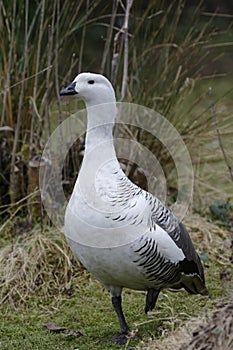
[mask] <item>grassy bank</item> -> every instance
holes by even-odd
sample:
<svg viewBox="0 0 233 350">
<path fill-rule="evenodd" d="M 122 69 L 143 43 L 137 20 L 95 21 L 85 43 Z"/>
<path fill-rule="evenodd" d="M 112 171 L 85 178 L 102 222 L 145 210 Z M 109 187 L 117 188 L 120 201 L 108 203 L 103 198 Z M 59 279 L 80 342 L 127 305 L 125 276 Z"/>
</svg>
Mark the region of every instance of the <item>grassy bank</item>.
<svg viewBox="0 0 233 350">
<path fill-rule="evenodd" d="M 33 232 L 12 242 L 10 246 L 5 242 L 8 252 L 1 256 L 1 271 L 9 270 L 9 258 L 14 259 L 14 269 L 8 275 L 8 280 L 1 279 L 1 286 L 6 298 L 8 293 L 8 301 L 1 305 L 0 349 L 52 349 L 73 350 L 102 349 L 114 349 L 119 347 L 109 339 L 117 333 L 119 325 L 108 294 L 101 285 L 80 266 L 72 260 L 72 256 L 66 248 L 63 236 L 57 232 L 48 231 L 44 233 L 44 242 L 47 241 L 47 249 L 40 251 L 36 257 L 30 249 L 32 236 L 41 234 Z M 124 349 L 145 349 L 152 344 L 150 338 L 162 345 L 165 339 L 178 327 L 197 318 L 209 317 L 217 304 L 224 302 L 230 298 L 226 280 L 219 277 L 227 268 L 232 275 L 233 269 L 229 259 L 232 253 L 230 247 L 230 233 L 197 215 L 191 215 L 186 222 L 196 246 L 202 257 L 205 267 L 207 283 L 211 297 L 191 296 L 185 292 L 173 293 L 165 290 L 160 296 L 153 315 L 148 316 L 144 314 L 145 293 L 127 290 L 123 294 L 123 305 L 128 322 L 138 339 L 130 339 Z M 27 258 L 24 262 L 25 270 L 35 267 L 34 275 L 41 273 L 44 277 L 44 281 L 35 278 L 35 284 L 27 285 L 27 276 L 20 275 L 21 283 L 26 288 L 17 288 L 18 274 L 23 270 L 17 254 L 19 247 Z M 54 249 L 54 237 L 56 237 L 56 243 L 61 250 L 59 266 Z M 45 325 L 50 322 L 67 329 L 49 330 Z M 14 287 L 18 290 L 18 294 L 11 292 Z M 62 262 L 65 267 L 62 271 Z"/>
</svg>

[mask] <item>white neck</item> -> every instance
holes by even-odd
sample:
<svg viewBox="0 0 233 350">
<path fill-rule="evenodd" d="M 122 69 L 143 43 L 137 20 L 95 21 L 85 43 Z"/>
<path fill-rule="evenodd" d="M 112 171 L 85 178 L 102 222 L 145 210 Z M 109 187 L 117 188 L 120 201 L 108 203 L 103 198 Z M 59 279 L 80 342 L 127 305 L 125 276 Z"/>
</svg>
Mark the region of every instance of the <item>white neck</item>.
<svg viewBox="0 0 233 350">
<path fill-rule="evenodd" d="M 92 205 L 94 207 L 98 207 L 105 208 L 106 204 L 106 200 L 102 200 L 102 194 L 98 191 L 101 179 L 101 186 L 106 183 L 104 179 L 112 181 L 113 169 L 119 168 L 119 164 L 116 157 L 112 133 L 112 129 L 114 125 L 114 121 L 115 113 L 113 109 L 103 105 L 99 105 L 91 108 L 87 108 L 87 128 L 85 148 L 84 158 L 82 164 L 79 174 L 77 183 L 85 201 Z M 114 105 L 114 109 L 116 109 L 115 104 Z"/>
<path fill-rule="evenodd" d="M 98 164 L 98 168 L 110 161 L 117 161 L 115 151 L 112 133 L 115 117 L 116 111 L 116 107 L 115 102 L 111 104 L 106 104 L 98 105 L 91 107 L 87 107 L 87 128 L 84 157 L 82 166 L 85 166 L 89 164 Z"/>
<path fill-rule="evenodd" d="M 91 108 L 87 107 L 87 123 L 86 142 L 84 158 L 84 162 L 88 154 L 92 153 L 99 156 L 102 160 L 102 155 L 98 153 L 103 152 L 107 156 L 112 158 L 115 157 L 115 152 L 112 133 L 115 118 L 116 110 L 115 104 L 105 104 L 101 105 L 97 105 L 92 107 Z"/>
</svg>

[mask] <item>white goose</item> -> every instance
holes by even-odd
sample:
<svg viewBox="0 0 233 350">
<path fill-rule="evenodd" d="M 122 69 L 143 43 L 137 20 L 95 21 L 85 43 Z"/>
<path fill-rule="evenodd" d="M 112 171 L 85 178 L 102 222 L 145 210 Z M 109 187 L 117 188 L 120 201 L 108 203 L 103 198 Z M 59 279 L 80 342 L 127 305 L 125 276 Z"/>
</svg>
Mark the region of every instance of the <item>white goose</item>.
<svg viewBox="0 0 233 350">
<path fill-rule="evenodd" d="M 112 303 L 120 322 L 121 335 L 117 341 L 122 344 L 129 330 L 123 314 L 121 303 L 122 287 L 147 291 L 145 313 L 153 309 L 160 291 L 165 288 L 186 289 L 189 293 L 207 295 L 202 264 L 185 227 L 170 210 L 165 207 L 156 197 L 133 184 L 122 171 L 116 157 L 112 134 L 112 130 L 116 113 L 116 102 L 114 90 L 110 82 L 103 75 L 90 73 L 80 73 L 69 86 L 61 90 L 60 96 L 77 94 L 84 100 L 87 111 L 87 128 L 85 152 L 82 166 L 66 211 L 65 220 L 65 232 L 67 240 L 74 254 L 82 263 L 109 291 L 112 299 Z"/>
</svg>

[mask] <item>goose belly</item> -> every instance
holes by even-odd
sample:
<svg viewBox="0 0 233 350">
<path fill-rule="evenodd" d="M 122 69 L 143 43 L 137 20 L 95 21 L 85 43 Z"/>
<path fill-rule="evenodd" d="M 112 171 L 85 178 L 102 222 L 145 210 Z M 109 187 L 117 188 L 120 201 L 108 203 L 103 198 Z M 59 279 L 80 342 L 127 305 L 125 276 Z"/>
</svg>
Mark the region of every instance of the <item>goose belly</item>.
<svg viewBox="0 0 233 350">
<path fill-rule="evenodd" d="M 73 253 L 84 266 L 90 272 L 105 286 L 115 286 L 128 288 L 136 290 L 144 290 L 155 285 L 155 283 L 150 283 L 139 269 L 136 268 L 131 251 L 130 244 L 122 247 L 106 248 L 95 248 L 82 245 L 68 238 L 67 239 L 68 243 Z"/>
<path fill-rule="evenodd" d="M 139 290 L 144 290 L 150 288 L 163 288 L 171 286 L 178 282 L 179 274 L 176 270 L 176 263 L 184 257 L 183 253 L 176 245 L 166 232 L 158 226 L 154 232 L 148 232 L 148 228 L 146 224 L 146 220 L 135 224 L 124 221 L 115 221 L 107 217 L 103 212 L 95 210 L 84 210 L 86 204 L 79 201 L 80 206 L 74 205 L 71 200 L 67 208 L 65 219 L 65 230 L 66 238 L 73 253 L 86 268 L 89 271 L 106 286 L 116 286 Z M 166 276 L 167 269 L 171 278 Z"/>
<path fill-rule="evenodd" d="M 123 229 L 122 224 L 114 222 L 110 219 L 106 218 L 101 212 L 97 212 L 90 214 L 82 208 L 73 207 L 68 205 L 65 217 L 65 231 L 66 239 L 73 253 L 76 257 L 85 267 L 91 273 L 105 286 L 112 285 L 141 290 L 146 289 L 146 281 L 141 271 L 137 269 L 134 261 L 134 253 L 131 247 L 134 240 L 135 242 L 135 228 L 127 226 Z M 127 235 L 124 234 L 124 229 L 127 229 Z"/>
</svg>

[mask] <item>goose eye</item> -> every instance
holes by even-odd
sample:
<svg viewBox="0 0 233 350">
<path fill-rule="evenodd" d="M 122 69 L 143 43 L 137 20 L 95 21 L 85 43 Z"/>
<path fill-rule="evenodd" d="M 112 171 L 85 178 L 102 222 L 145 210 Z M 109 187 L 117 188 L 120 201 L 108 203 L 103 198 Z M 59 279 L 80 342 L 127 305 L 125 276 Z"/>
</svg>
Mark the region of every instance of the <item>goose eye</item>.
<svg viewBox="0 0 233 350">
<path fill-rule="evenodd" d="M 96 82 L 94 80 L 90 80 L 89 79 L 88 84 L 94 84 Z"/>
</svg>

